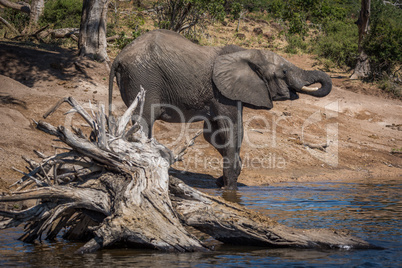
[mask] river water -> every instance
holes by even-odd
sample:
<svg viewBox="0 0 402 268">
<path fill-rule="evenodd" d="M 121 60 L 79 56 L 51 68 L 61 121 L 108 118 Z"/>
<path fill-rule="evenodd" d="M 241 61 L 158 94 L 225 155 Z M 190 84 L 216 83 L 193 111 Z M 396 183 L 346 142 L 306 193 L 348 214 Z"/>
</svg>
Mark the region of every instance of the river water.
<svg viewBox="0 0 402 268">
<path fill-rule="evenodd" d="M 16 239 L 22 234 L 22 228 L 0 231 L 0 267 L 14 266 L 37 267 L 69 267 L 73 266 L 84 267 L 237 267 L 392 267 L 402 267 L 402 178 L 375 181 L 367 180 L 352 182 L 277 183 L 262 187 L 241 187 L 235 196 L 229 196 L 240 204 L 269 216 L 286 225 L 301 228 L 330 228 L 351 230 L 353 234 L 385 249 L 378 250 L 313 250 L 291 249 L 267 249 L 255 247 L 222 246 L 212 253 L 161 253 L 149 250 L 119 249 L 110 249 L 81 256 L 72 253 L 83 244 L 75 243 L 67 243 L 61 239 L 55 242 L 43 242 L 37 245 L 25 244 Z M 227 195 L 223 192 L 209 189 L 208 192 L 215 195 Z"/>
</svg>

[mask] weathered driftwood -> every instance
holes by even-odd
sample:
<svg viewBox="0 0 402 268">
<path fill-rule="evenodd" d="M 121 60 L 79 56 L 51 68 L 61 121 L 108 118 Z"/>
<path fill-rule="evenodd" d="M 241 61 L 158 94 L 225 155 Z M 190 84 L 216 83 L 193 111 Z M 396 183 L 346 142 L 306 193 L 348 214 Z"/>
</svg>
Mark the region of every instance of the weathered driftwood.
<svg viewBox="0 0 402 268">
<path fill-rule="evenodd" d="M 288 247 L 311 248 L 340 248 L 344 249 L 355 248 L 367 248 L 372 247 L 367 242 L 352 236 L 349 232 L 345 231 L 326 229 L 298 229 L 279 224 L 272 219 L 257 212 L 245 208 L 237 204 L 228 202 L 221 198 L 208 195 L 197 190 L 185 184 L 177 178 L 171 177 L 170 182 L 170 190 L 173 195 L 172 199 L 173 205 L 180 218 L 184 223 L 210 235 L 221 242 L 238 245 L 246 245 L 270 247 Z"/>
<path fill-rule="evenodd" d="M 120 244 L 178 252 L 208 250 L 210 248 L 189 232 L 187 227 L 191 226 L 225 243 L 274 247 L 286 247 L 367 248 L 372 247 L 368 243 L 343 232 L 328 230 L 302 230 L 284 226 L 263 215 L 246 209 L 236 204 L 230 203 L 221 198 L 210 196 L 188 186 L 178 179 L 167 175 L 170 165 L 181 158 L 187 147 L 194 143 L 194 139 L 176 155 L 155 140 L 146 138 L 136 122 L 130 128 L 128 125 L 135 110 L 141 110 L 145 94 L 143 89 L 122 117 L 118 119 L 106 117 L 103 107 L 96 113 L 92 112 L 92 116 L 72 98 L 63 99 L 44 116 L 49 116 L 64 102 L 68 102 L 92 129 L 88 139 L 81 130 L 76 128 L 56 127 L 41 121 L 37 123 L 37 128 L 58 138 L 70 147 L 64 152 L 50 157 L 37 153 L 42 160 L 40 163 L 26 159 L 29 167 L 17 184 L 18 189 L 11 194 L 0 196 L 0 202 L 12 202 L 33 199 L 41 200 L 36 206 L 22 211 L 0 211 L 0 229 L 26 224 L 25 233 L 20 239 L 26 242 L 32 242 L 38 239 L 54 239 L 61 231 L 65 230 L 63 237 L 67 239 L 79 239 L 88 242 L 77 251 L 81 253 L 91 252 L 106 247 Z"/>
</svg>

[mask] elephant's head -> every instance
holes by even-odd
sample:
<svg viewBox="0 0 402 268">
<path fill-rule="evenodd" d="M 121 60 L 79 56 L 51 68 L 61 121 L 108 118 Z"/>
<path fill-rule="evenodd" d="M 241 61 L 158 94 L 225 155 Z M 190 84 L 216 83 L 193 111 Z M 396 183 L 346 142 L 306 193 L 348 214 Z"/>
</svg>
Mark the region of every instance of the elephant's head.
<svg viewBox="0 0 402 268">
<path fill-rule="evenodd" d="M 274 53 L 269 51 L 253 50 L 244 50 L 238 52 L 222 55 L 217 57 L 214 64 L 213 75 L 213 80 L 216 86 L 222 95 L 233 100 L 238 100 L 251 105 L 269 109 L 273 107 L 272 101 L 279 100 L 294 99 L 298 98 L 297 92 L 303 93 L 318 97 L 323 97 L 330 93 L 332 86 L 331 78 L 326 73 L 319 71 L 308 71 L 301 69 Z M 321 83 L 321 88 L 308 86 L 316 83 Z"/>
</svg>

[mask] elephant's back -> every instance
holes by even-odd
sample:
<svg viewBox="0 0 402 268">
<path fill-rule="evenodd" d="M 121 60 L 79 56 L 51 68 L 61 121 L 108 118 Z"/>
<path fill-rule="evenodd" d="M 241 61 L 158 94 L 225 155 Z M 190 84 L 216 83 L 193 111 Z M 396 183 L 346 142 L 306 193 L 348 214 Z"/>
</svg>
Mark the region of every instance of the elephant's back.
<svg viewBox="0 0 402 268">
<path fill-rule="evenodd" d="M 216 57 L 217 48 L 200 46 L 174 32 L 166 30 L 157 30 L 147 33 L 141 36 L 123 49 L 116 59 L 119 62 L 127 68 L 131 69 L 133 76 L 133 83 L 140 83 L 145 87 L 150 85 L 148 90 L 160 90 L 160 101 L 184 107 L 197 109 L 204 105 L 205 100 L 213 97 L 211 79 L 214 58 Z"/>
</svg>

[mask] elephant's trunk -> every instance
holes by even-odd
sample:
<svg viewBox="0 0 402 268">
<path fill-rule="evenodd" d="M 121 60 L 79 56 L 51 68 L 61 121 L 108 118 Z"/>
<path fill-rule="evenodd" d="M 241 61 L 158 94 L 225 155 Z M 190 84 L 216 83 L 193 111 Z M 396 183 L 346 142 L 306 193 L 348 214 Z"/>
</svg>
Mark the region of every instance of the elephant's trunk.
<svg viewBox="0 0 402 268">
<path fill-rule="evenodd" d="M 315 71 L 305 71 L 304 74 L 304 80 L 309 84 L 301 86 L 300 92 L 302 92 L 309 95 L 317 97 L 323 97 L 329 94 L 332 88 L 332 82 L 329 76 L 325 73 L 321 71 L 313 70 Z M 313 87 L 308 87 L 309 85 L 319 83 L 321 84 L 321 88 Z"/>
</svg>

